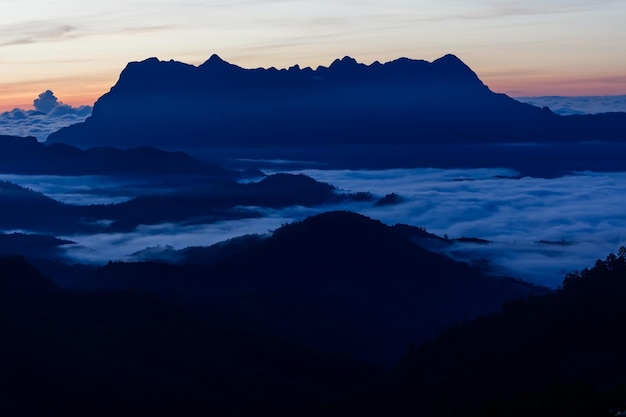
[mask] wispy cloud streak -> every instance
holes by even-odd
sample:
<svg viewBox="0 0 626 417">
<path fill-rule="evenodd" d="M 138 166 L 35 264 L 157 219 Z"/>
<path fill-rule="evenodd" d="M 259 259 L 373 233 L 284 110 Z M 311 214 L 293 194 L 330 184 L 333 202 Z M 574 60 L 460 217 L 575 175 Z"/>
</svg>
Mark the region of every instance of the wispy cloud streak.
<svg viewBox="0 0 626 417">
<path fill-rule="evenodd" d="M 0 47 L 5 46 L 33 44 L 43 42 L 51 42 L 65 40 L 77 37 L 76 27 L 69 24 L 62 24 L 44 21 L 34 21 L 6 27 L 0 29 L 0 38 L 8 40 L 0 42 Z"/>
</svg>

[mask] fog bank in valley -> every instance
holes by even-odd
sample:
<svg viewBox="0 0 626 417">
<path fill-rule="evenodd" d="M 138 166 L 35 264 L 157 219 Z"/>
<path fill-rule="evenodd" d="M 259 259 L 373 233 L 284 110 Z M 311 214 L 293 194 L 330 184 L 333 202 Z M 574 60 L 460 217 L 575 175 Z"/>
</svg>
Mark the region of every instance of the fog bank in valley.
<svg viewBox="0 0 626 417">
<path fill-rule="evenodd" d="M 626 112 L 626 95 L 619 95 L 615 96 L 550 96 L 528 97 L 516 97 L 516 100 L 540 107 L 549 107 L 554 113 L 562 115 L 589 114 L 594 114 L 610 112 Z"/>
<path fill-rule="evenodd" d="M 552 179 L 520 177 L 513 171 L 505 169 L 444 170 L 440 169 L 342 170 L 307 169 L 295 171 L 335 185 L 338 193 L 370 192 L 372 200 L 336 203 L 313 207 L 289 207 L 281 209 L 248 207 L 258 213 L 260 217 L 203 224 L 187 223 L 140 226 L 130 233 L 103 233 L 95 235 L 63 236 L 78 243 L 68 248 L 68 254 L 78 261 L 103 263 L 109 260 L 133 260 L 131 254 L 148 247 L 169 245 L 176 249 L 192 246 L 205 246 L 246 234 L 267 234 L 284 224 L 326 211 L 339 209 L 355 211 L 390 225 L 401 223 L 423 227 L 436 234 L 452 238 L 475 237 L 492 241 L 487 244 L 456 242 L 442 249 L 455 256 L 467 260 L 488 259 L 493 262 L 494 271 L 551 286 L 558 286 L 566 273 L 592 265 L 595 260 L 615 251 L 626 242 L 626 214 L 623 210 L 626 191 L 626 173 L 601 173 L 583 172 Z M 90 197 L 95 201 L 106 202 L 107 194 L 114 186 L 100 178 L 93 190 L 103 192 L 101 196 Z M 68 195 L 67 189 L 51 186 L 38 189 L 56 198 Z M 376 201 L 391 192 L 401 197 L 395 204 L 377 205 Z M 113 201 L 121 197 L 108 195 Z"/>
<path fill-rule="evenodd" d="M 517 178 L 510 170 L 473 170 L 400 169 L 381 171 L 335 171 L 307 170 L 303 172 L 321 181 L 331 182 L 342 189 L 357 191 L 369 191 L 379 196 L 394 192 L 401 196 L 404 202 L 390 206 L 355 204 L 344 207 L 378 219 L 388 224 L 403 223 L 424 227 L 434 233 L 451 237 L 477 237 L 494 242 L 488 245 L 458 244 L 449 249 L 458 256 L 490 259 L 500 266 L 499 270 L 538 283 L 555 286 L 560 283 L 565 273 L 591 265 L 597 259 L 617 250 L 626 240 L 626 215 L 623 210 L 626 187 L 626 173 L 595 173 L 587 172 L 551 179 L 525 177 Z"/>
</svg>

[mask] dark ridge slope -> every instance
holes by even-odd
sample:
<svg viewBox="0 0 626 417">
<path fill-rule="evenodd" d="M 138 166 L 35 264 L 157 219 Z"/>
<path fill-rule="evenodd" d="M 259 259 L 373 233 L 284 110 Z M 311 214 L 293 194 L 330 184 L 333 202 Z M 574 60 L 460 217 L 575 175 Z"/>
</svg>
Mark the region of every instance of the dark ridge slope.
<svg viewBox="0 0 626 417">
<path fill-rule="evenodd" d="M 0 292 L 7 293 L 14 289 L 48 290 L 54 288 L 54 284 L 21 256 L 0 256 Z"/>
</svg>

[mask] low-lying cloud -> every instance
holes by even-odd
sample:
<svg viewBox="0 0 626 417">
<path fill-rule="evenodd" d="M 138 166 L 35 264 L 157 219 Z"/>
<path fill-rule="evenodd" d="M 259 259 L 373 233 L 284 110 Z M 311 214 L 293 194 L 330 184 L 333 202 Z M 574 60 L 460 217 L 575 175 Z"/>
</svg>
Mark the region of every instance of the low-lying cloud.
<svg viewBox="0 0 626 417">
<path fill-rule="evenodd" d="M 92 106 L 83 106 L 75 107 L 62 103 L 57 99 L 52 91 L 47 90 L 34 99 L 33 103 L 35 110 L 27 110 L 16 108 L 10 111 L 0 113 L 0 135 L 23 136 L 34 136 L 40 141 L 44 141 L 50 134 L 64 127 L 81 122 L 91 115 L 92 110 Z"/>
<path fill-rule="evenodd" d="M 128 233 L 103 233 L 91 235 L 74 235 L 71 240 L 77 243 L 66 247 L 66 255 L 78 262 L 93 263 L 102 263 L 108 260 L 117 260 L 136 261 L 132 254 L 147 248 L 171 246 L 175 249 L 181 249 L 191 246 L 208 246 L 232 238 L 248 234 L 267 234 L 294 219 L 281 217 L 279 213 L 275 215 L 259 218 L 216 222 L 211 224 L 193 225 L 170 224 L 150 225 L 143 225 Z"/>
<path fill-rule="evenodd" d="M 75 205 L 110 204 L 127 201 L 137 194 L 146 185 L 135 180 L 124 181 L 118 178 L 111 178 L 104 176 L 97 176 L 93 175 L 85 176 L 28 175 L 0 174 L 0 181 L 7 181 L 42 193 L 60 202 Z"/>
<path fill-rule="evenodd" d="M 617 96 L 581 96 L 577 97 L 557 96 L 525 97 L 516 97 L 516 100 L 540 107 L 549 107 L 554 113 L 562 115 L 593 114 L 611 112 L 626 112 L 626 95 L 619 95 Z"/>
<path fill-rule="evenodd" d="M 551 179 L 525 177 L 517 179 L 511 176 L 512 172 L 505 169 L 455 170 L 425 169 L 395 169 L 382 171 L 337 171 L 307 170 L 301 171 L 321 181 L 329 182 L 346 191 L 370 191 L 378 197 L 394 192 L 404 198 L 401 204 L 380 207 L 370 203 L 345 204 L 338 207 L 355 211 L 390 224 L 403 223 L 424 227 L 431 232 L 452 237 L 477 237 L 494 241 L 488 245 L 459 243 L 450 248 L 451 253 L 464 258 L 487 258 L 499 265 L 500 271 L 535 282 L 552 286 L 559 286 L 565 273 L 591 266 L 595 260 L 615 251 L 626 242 L 626 214 L 623 209 L 626 202 L 626 173 L 582 173 Z"/>
<path fill-rule="evenodd" d="M 461 259 L 490 259 L 494 264 L 494 271 L 555 287 L 561 283 L 566 273 L 592 266 L 595 260 L 617 251 L 620 245 L 626 244 L 626 213 L 623 209 L 626 201 L 626 173 L 583 173 L 550 179 L 525 177 L 517 179 L 512 171 L 504 169 L 446 170 L 438 169 L 395 169 L 372 171 L 328 170 L 299 170 L 318 180 L 334 184 L 343 192 L 369 191 L 379 198 L 390 193 L 400 194 L 402 203 L 377 207 L 373 201 L 340 203 L 312 208 L 292 207 L 281 209 L 254 208 L 263 217 L 197 225 L 170 224 L 139 227 L 131 233 L 64 237 L 79 244 L 70 249 L 70 255 L 81 261 L 98 262 L 119 259 L 132 259 L 127 256 L 147 247 L 172 245 L 176 250 L 195 245 L 208 245 L 234 237 L 252 233 L 264 234 L 281 226 L 324 211 L 342 209 L 358 212 L 390 225 L 401 223 L 424 227 L 429 231 L 452 238 L 477 237 L 490 240 L 491 244 L 456 243 L 445 250 Z"/>
</svg>

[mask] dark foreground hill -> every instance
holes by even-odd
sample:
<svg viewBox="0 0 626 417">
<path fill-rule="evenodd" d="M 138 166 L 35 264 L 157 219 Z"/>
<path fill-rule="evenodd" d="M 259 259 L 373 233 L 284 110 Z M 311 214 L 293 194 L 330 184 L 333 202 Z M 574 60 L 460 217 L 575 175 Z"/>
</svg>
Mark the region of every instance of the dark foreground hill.
<svg viewBox="0 0 626 417">
<path fill-rule="evenodd" d="M 288 334 L 308 345 L 329 352 L 349 354 L 358 358 L 389 365 L 401 358 L 410 344 L 419 342 L 433 336 L 445 326 L 461 320 L 497 310 L 502 302 L 532 293 L 542 294 L 548 290 L 510 279 L 487 277 L 481 270 L 428 251 L 413 244 L 407 236 L 379 222 L 357 214 L 345 212 L 330 212 L 276 230 L 271 238 L 246 241 L 241 250 L 216 263 L 210 258 L 204 266 L 195 255 L 193 265 L 169 265 L 157 263 L 111 263 L 76 285 L 86 289 L 117 289 L 140 288 L 164 297 L 182 300 L 189 305 L 213 302 L 243 311 L 283 333 Z"/>
<path fill-rule="evenodd" d="M 103 146 L 155 146 L 171 149 L 225 146 L 307 146 L 360 144 L 491 143 L 605 141 L 621 140 L 621 133 L 626 127 L 626 115 L 610 114 L 591 116 L 558 116 L 549 111 L 518 102 L 504 95 L 491 92 L 470 68 L 452 54 L 431 62 L 402 58 L 386 63 L 361 64 L 348 57 L 333 62 L 329 67 L 276 69 L 246 69 L 227 63 L 215 55 L 198 67 L 174 61 L 164 62 L 154 58 L 127 64 L 115 86 L 95 103 L 92 116 L 84 122 L 60 130 L 48 138 L 49 143 L 62 142 L 82 147 Z"/>
<path fill-rule="evenodd" d="M 454 326 L 433 340 L 412 348 L 403 362 L 387 373 L 346 358 L 317 352 L 295 341 L 284 326 L 279 333 L 241 313 L 242 304 L 226 308 L 203 297 L 201 306 L 178 302 L 182 299 L 171 295 L 168 300 L 139 291 L 74 292 L 60 289 L 20 257 L 0 257 L 0 412 L 7 415 L 50 413 L 72 415 L 174 414 L 236 416 L 252 415 L 353 416 L 518 416 L 541 415 L 572 416 L 612 416 L 626 409 L 626 363 L 622 358 L 626 347 L 626 306 L 626 248 L 589 269 L 567 276 L 559 292 L 508 302 L 502 311 Z M 113 270 L 127 273 L 117 278 L 136 286 L 139 274 L 153 271 L 144 277 L 145 283 L 167 275 L 168 266 L 115 264 L 105 268 L 104 278 Z M 324 216 L 287 228 L 276 245 L 296 242 L 289 236 L 301 227 L 324 231 Z M 182 269 L 176 269 L 178 285 L 191 289 Z M 369 344 L 386 335 L 370 326 Z M 283 314 L 299 314 L 299 298 Z M 368 220 L 356 217 L 348 221 L 348 229 Z M 380 236 L 393 249 L 398 249 L 390 236 Z M 225 279 L 219 276 L 204 275 L 203 280 Z M 363 248 L 372 244 L 364 235 Z M 393 287 L 393 279 L 387 278 L 387 286 Z M 330 213 L 331 218 L 341 218 L 339 213 Z"/>
<path fill-rule="evenodd" d="M 112 292 L 76 293 L 58 288 L 20 257 L 0 257 L 0 326 L 2 337 L 0 348 L 0 414 L 5 415 L 155 415 L 210 415 L 229 416 L 298 414 L 298 410 L 335 399 L 369 383 L 381 373 L 376 369 L 349 359 L 323 354 L 301 346 L 239 315 L 222 310 L 205 307 L 202 318 L 187 309 L 138 292 Z"/>
<path fill-rule="evenodd" d="M 74 285 L 90 291 L 60 289 L 20 257 L 0 258 L 0 326 L 4 340 L 0 347 L 0 409 L 4 412 L 59 412 L 91 414 L 168 413 L 230 415 L 323 415 L 327 416 L 482 415 L 605 415 L 609 408 L 626 409 L 623 351 L 626 347 L 623 325 L 626 319 L 626 249 L 591 268 L 568 276 L 560 290 L 552 292 L 509 279 L 487 277 L 479 270 L 413 245 L 406 232 L 353 213 L 331 211 L 281 228 L 267 239 L 248 239 L 239 251 L 229 251 L 221 261 L 179 266 L 156 263 L 113 263 L 77 277 Z M 389 364 L 402 355 L 406 358 L 389 372 L 351 360 L 350 355 Z M 445 325 L 458 323 L 430 341 Z M 498 303 L 512 299 L 500 310 Z"/>
<path fill-rule="evenodd" d="M 626 333 L 624 329 L 626 317 L 626 250 L 622 247 L 617 255 L 611 254 L 605 261 L 598 260 L 593 268 L 566 276 L 562 288 L 553 294 L 506 303 L 502 312 L 482 317 L 472 322 L 456 325 L 437 338 L 411 351 L 407 358 L 393 371 L 386 383 L 347 404 L 312 415 L 423 416 L 549 416 L 611 416 L 626 410 Z"/>
</svg>

